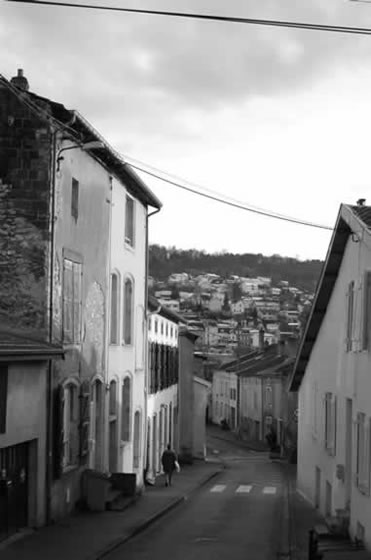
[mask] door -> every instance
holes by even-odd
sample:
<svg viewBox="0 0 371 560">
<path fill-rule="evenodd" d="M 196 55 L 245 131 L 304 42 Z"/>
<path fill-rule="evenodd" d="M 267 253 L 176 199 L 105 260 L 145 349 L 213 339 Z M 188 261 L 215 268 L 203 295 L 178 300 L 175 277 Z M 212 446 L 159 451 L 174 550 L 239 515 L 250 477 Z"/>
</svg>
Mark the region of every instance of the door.
<svg viewBox="0 0 371 560">
<path fill-rule="evenodd" d="M 345 507 L 350 509 L 351 497 L 351 490 L 352 486 L 351 482 L 352 476 L 352 399 L 346 398 L 346 417 L 345 440 L 345 503 Z"/>
<path fill-rule="evenodd" d="M 26 527 L 28 522 L 28 443 L 18 445 L 0 449 L 0 540 L 6 538 L 15 533 L 20 529 Z"/>
<path fill-rule="evenodd" d="M 320 503 L 321 483 L 321 473 L 320 469 L 316 466 L 315 473 L 315 508 L 319 509 L 320 507 Z"/>
</svg>

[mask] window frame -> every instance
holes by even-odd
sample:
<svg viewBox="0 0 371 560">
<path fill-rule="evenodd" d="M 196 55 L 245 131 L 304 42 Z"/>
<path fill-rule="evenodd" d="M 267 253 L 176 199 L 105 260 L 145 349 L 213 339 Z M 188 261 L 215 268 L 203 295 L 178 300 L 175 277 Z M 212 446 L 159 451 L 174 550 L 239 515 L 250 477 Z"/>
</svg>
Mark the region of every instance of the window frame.
<svg viewBox="0 0 371 560">
<path fill-rule="evenodd" d="M 62 460 L 63 472 L 79 466 L 80 452 L 80 407 L 79 405 L 80 389 L 79 383 L 75 380 L 69 378 L 63 385 L 63 449 Z M 73 399 L 71 399 L 71 391 L 73 395 Z M 71 409 L 71 401 L 73 409 Z M 75 438 L 75 442 L 71 441 Z M 75 445 L 75 449 L 73 449 L 73 445 Z M 70 456 L 74 453 L 73 457 Z"/>
<path fill-rule="evenodd" d="M 125 203 L 125 222 L 124 229 L 125 227 L 124 236 L 125 245 L 133 249 L 135 246 L 135 226 L 136 228 L 135 220 L 135 209 L 136 207 L 135 202 L 136 202 L 134 198 L 128 194 L 126 194 Z M 131 220 L 129 216 L 128 217 L 129 208 L 131 208 L 132 212 Z M 131 231 L 127 231 L 130 225 L 131 223 Z M 130 201 L 130 204 L 127 202 Z"/>
<path fill-rule="evenodd" d="M 78 180 L 74 177 L 72 177 L 71 186 L 71 216 L 77 223 L 79 212 L 79 196 L 80 184 Z"/>
<path fill-rule="evenodd" d="M 121 289 L 121 279 L 120 275 L 117 271 L 113 271 L 110 276 L 110 324 L 109 345 L 120 345 L 120 330 L 121 318 L 120 314 L 121 306 L 121 299 L 120 295 Z M 113 330 L 112 328 L 113 324 L 113 279 L 116 278 L 116 289 L 117 293 L 116 300 L 116 318 L 115 322 L 116 334 L 115 341 L 112 336 Z"/>
<path fill-rule="evenodd" d="M 62 335 L 63 343 L 67 345 L 80 345 L 82 337 L 82 319 L 83 275 L 83 265 L 82 261 L 69 255 L 63 254 L 63 261 L 62 297 Z M 70 328 L 66 328 L 67 318 L 69 315 Z M 71 277 L 67 279 L 67 271 L 70 271 Z M 68 293 L 68 282 L 70 286 L 71 293 Z"/>
<path fill-rule="evenodd" d="M 125 275 L 123 282 L 123 300 L 122 305 L 123 309 L 122 326 L 122 336 L 121 334 L 122 343 L 126 346 L 134 346 L 134 313 L 135 291 L 135 285 L 134 280 L 131 275 Z M 130 282 L 131 288 L 130 308 L 128 308 L 127 304 L 127 300 L 126 287 Z M 128 309 L 130 309 L 129 321 L 127 321 Z M 127 330 L 129 324 L 129 331 Z"/>
<path fill-rule="evenodd" d="M 124 377 L 122 381 L 121 388 L 121 406 L 120 429 L 120 440 L 123 445 L 131 441 L 132 431 L 131 421 L 132 403 L 132 396 L 133 392 L 132 387 L 132 376 L 127 373 Z M 127 402 L 128 403 L 124 402 L 125 396 L 125 383 L 127 380 L 129 383 L 129 388 L 127 391 L 128 397 Z M 126 421 L 124 425 L 124 420 L 128 420 Z"/>
<path fill-rule="evenodd" d="M 336 433 L 337 411 L 337 402 L 336 395 L 330 392 L 326 392 L 324 399 L 325 410 L 324 439 L 324 445 L 327 452 L 332 456 L 336 456 Z"/>
</svg>

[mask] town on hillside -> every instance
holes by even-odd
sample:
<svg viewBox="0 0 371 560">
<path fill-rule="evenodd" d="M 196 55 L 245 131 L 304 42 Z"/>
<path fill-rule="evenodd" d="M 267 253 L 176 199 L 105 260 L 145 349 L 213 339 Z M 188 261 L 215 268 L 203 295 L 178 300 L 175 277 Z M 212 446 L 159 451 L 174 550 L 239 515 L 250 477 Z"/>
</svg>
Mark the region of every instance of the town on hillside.
<svg viewBox="0 0 371 560">
<path fill-rule="evenodd" d="M 340 206 L 324 264 L 315 260 L 287 275 L 240 272 L 175 266 L 170 270 L 151 266 L 150 234 L 155 213 L 161 219 L 162 202 L 127 161 L 82 113 L 65 105 L 65 100 L 47 97 L 48 81 L 40 95 L 32 90 L 32 78 L 19 69 L 9 80 L 0 74 L 0 555 L 2 560 L 89 560 L 93 559 L 160 560 L 169 552 L 178 559 L 216 558 L 222 560 L 266 560 L 371 559 L 371 208 L 363 200 Z M 260 252 L 251 261 L 265 261 Z"/>
</svg>

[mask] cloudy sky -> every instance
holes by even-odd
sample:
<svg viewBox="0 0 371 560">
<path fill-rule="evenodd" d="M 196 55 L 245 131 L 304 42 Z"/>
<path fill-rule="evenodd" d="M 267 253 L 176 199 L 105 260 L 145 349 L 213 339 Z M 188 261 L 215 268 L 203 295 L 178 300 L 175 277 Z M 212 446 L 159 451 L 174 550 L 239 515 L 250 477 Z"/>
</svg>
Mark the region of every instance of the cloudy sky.
<svg viewBox="0 0 371 560">
<path fill-rule="evenodd" d="M 371 204 L 371 37 L 168 18 L 157 16 L 114 13 L 1 2 L 0 7 L 0 72 L 10 79 L 22 67 L 34 92 L 52 98 L 80 111 L 119 152 L 178 177 L 259 208 L 333 227 L 341 202 L 353 204 L 362 196 Z M 151 219 L 150 241 L 170 246 L 218 251 L 247 252 L 324 259 L 331 232 L 267 218 L 210 201 L 142 175 L 164 204 L 162 211 Z M 149 9 L 185 11 L 223 15 L 371 27 L 371 5 L 342 0 L 105 0 L 91 0 L 90 3 Z"/>
</svg>

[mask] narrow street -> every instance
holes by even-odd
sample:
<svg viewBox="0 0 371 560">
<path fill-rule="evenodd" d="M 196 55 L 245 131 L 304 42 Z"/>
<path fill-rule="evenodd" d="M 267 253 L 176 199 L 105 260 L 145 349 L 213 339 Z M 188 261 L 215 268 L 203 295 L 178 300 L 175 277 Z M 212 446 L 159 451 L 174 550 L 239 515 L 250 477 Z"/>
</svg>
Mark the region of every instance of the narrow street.
<svg viewBox="0 0 371 560">
<path fill-rule="evenodd" d="M 285 482 L 281 466 L 270 461 L 267 453 L 258 453 L 239 448 L 231 442 L 227 442 L 214 437 L 209 437 L 209 448 L 225 462 L 226 468 L 220 475 L 203 488 L 190 500 L 153 525 L 146 531 L 106 557 L 110 560 L 135 560 L 160 559 L 165 556 L 171 555 L 172 560 L 191 560 L 195 559 L 212 560 L 245 560 L 250 557 L 256 560 L 275 560 L 279 553 Z M 169 490 L 164 487 L 164 493 Z"/>
</svg>

